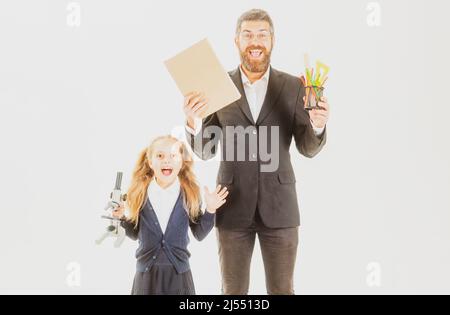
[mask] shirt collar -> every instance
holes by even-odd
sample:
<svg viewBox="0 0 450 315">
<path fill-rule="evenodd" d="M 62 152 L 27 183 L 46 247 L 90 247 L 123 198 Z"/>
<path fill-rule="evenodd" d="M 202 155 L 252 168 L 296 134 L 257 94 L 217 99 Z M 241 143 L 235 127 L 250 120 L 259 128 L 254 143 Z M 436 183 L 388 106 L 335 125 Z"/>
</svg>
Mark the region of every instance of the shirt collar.
<svg viewBox="0 0 450 315">
<path fill-rule="evenodd" d="M 242 65 L 240 65 L 239 68 L 241 75 L 242 82 L 244 86 L 247 85 L 252 85 L 252 84 L 248 78 L 245 73 L 242 69 Z M 268 82 L 269 80 L 271 67 L 270 64 L 267 70 L 261 79 L 253 83 L 254 84 L 260 81 Z"/>
<path fill-rule="evenodd" d="M 174 196 L 179 194 L 180 190 L 180 183 L 178 178 L 176 178 L 174 182 L 170 186 L 165 189 L 164 189 L 156 182 L 156 178 L 154 178 L 151 182 L 148 189 L 148 196 L 152 195 L 152 196 L 156 194 L 160 195 L 161 194 Z"/>
</svg>

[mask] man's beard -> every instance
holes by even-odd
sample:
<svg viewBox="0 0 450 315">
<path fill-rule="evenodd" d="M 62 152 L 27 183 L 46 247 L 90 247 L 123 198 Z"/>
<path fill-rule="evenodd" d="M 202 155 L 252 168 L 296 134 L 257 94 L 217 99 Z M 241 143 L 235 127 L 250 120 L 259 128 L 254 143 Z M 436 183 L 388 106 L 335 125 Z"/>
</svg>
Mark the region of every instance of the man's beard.
<svg viewBox="0 0 450 315">
<path fill-rule="evenodd" d="M 241 51 L 240 54 L 242 65 L 244 66 L 247 71 L 255 73 L 261 73 L 266 72 L 269 67 L 271 58 L 271 51 L 267 52 L 266 48 L 262 46 L 249 46 L 245 51 Z M 263 59 L 260 61 L 255 61 L 250 59 L 249 54 L 250 50 L 261 50 L 264 55 Z"/>
</svg>

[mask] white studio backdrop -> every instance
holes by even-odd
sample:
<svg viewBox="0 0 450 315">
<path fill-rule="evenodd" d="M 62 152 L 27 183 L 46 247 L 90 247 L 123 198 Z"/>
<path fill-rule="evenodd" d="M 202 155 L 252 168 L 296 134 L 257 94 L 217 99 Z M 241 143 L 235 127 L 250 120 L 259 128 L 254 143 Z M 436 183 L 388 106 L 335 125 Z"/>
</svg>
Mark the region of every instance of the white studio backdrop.
<svg viewBox="0 0 450 315">
<path fill-rule="evenodd" d="M 233 42 L 236 20 L 242 12 L 255 7 L 267 10 L 275 21 L 276 41 L 271 64 L 276 68 L 299 76 L 303 71 L 304 52 L 332 66 L 326 91 L 331 108 L 327 145 L 317 158 L 308 160 L 292 150 L 292 158 L 296 174 L 302 221 L 295 285 L 297 294 L 330 293 L 450 293 L 450 199 L 449 135 L 448 118 L 450 111 L 446 90 L 449 65 L 449 3 L 440 0 L 250 1 L 213 1 L 83 0 L 73 1 L 39 0 L 3 0 L 0 4 L 0 113 L 1 164 L 0 293 L 129 294 L 135 270 L 134 251 L 138 245 L 128 239 L 120 249 L 114 249 L 110 241 L 96 247 L 94 240 L 104 231 L 106 222 L 100 219 L 117 171 L 124 171 L 124 187 L 128 186 L 138 154 L 154 137 L 171 133 L 183 136 L 182 98 L 162 62 L 204 37 L 208 37 L 226 69 L 236 68 L 240 60 Z M 220 294 L 220 273 L 215 232 L 203 242 L 191 241 L 192 267 L 198 294 Z M 264 268 L 257 244 L 252 263 L 250 294 L 265 294 Z M 219 161 L 196 162 L 196 172 L 202 185 L 214 186 Z"/>
</svg>

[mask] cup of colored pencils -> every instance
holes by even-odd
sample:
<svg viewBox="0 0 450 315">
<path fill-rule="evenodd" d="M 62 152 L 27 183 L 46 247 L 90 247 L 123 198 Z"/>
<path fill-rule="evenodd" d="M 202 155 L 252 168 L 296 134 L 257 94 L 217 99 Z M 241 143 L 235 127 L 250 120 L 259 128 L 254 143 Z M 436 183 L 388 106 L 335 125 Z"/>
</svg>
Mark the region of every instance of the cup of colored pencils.
<svg viewBox="0 0 450 315">
<path fill-rule="evenodd" d="M 318 105 L 320 100 L 323 95 L 324 89 L 324 84 L 328 78 L 329 67 L 318 60 L 316 64 L 316 68 L 309 67 L 309 59 L 307 55 L 305 55 L 305 62 L 306 74 L 301 76 L 300 79 L 302 83 L 305 88 L 305 95 L 304 104 L 305 110 L 320 109 L 322 108 Z"/>
</svg>

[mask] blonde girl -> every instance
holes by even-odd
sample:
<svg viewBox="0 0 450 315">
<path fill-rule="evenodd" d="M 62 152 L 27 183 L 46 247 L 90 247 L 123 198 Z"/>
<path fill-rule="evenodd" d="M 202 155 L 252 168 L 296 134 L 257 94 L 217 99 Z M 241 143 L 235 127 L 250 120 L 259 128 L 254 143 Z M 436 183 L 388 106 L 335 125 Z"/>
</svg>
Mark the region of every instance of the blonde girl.
<svg viewBox="0 0 450 315">
<path fill-rule="evenodd" d="M 189 242 L 188 231 L 190 229 L 195 238 L 200 241 L 204 239 L 214 226 L 215 212 L 225 203 L 228 193 L 227 188 L 218 186 L 215 191 L 211 192 L 205 186 L 205 196 L 206 210 L 202 213 L 200 189 L 193 171 L 193 160 L 183 143 L 174 137 L 164 136 L 156 139 L 140 154 L 133 173 L 131 185 L 128 191 L 126 205 L 130 214 L 125 218 L 125 205 L 118 208 L 113 215 L 122 219 L 121 225 L 125 228 L 127 235 L 134 240 L 139 240 L 139 246 L 136 252 L 137 264 L 137 269 L 133 284 L 132 295 L 190 295 L 195 294 L 195 289 L 189 263 L 190 254 L 187 248 Z"/>
</svg>

